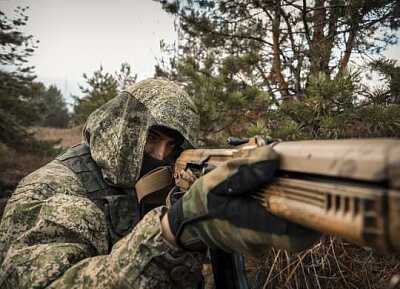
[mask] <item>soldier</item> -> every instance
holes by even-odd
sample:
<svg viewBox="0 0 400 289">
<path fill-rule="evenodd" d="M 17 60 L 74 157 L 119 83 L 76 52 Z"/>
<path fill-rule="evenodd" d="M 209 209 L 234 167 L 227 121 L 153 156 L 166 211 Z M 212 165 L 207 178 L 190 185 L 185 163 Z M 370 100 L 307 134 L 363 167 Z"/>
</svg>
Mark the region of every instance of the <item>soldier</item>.
<svg viewBox="0 0 400 289">
<path fill-rule="evenodd" d="M 271 148 L 259 148 L 245 160 L 231 162 L 199 179 L 184 197 L 170 208 L 143 205 L 134 187 L 155 168 L 172 164 L 181 150 L 195 146 L 199 122 L 193 103 L 178 85 L 167 80 L 151 79 L 137 83 L 101 107 L 90 115 L 83 130 L 83 143 L 74 147 L 22 180 L 8 202 L 0 226 L 0 288 L 197 288 L 206 247 L 218 247 L 225 250 L 256 254 L 270 246 L 298 250 L 314 241 L 316 236 L 305 229 L 266 213 L 253 198 L 246 197 L 245 193 L 255 189 L 261 184 L 269 181 L 277 165 L 277 158 Z"/>
</svg>

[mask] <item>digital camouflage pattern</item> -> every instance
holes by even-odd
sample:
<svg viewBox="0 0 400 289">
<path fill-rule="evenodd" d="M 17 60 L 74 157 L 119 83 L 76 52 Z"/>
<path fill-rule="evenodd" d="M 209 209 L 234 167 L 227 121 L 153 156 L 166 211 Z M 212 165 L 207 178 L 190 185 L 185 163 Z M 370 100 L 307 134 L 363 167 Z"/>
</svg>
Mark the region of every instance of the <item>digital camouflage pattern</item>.
<svg viewBox="0 0 400 289">
<path fill-rule="evenodd" d="M 83 132 L 84 141 L 90 146 L 92 157 L 101 169 L 105 180 L 114 185 L 121 187 L 131 187 L 138 177 L 140 172 L 144 148 L 149 128 L 153 125 L 162 125 L 179 131 L 185 139 L 184 148 L 196 146 L 197 139 L 196 135 L 199 130 L 199 118 L 193 102 L 179 86 L 171 81 L 160 79 L 148 79 L 140 82 L 132 86 L 125 92 L 107 103 L 90 115 Z"/>
<path fill-rule="evenodd" d="M 203 256 L 182 251 L 168 244 L 161 236 L 159 219 L 164 213 L 160 207 L 152 211 L 128 234 L 112 246 L 109 240 L 106 215 L 89 197 L 86 189 L 80 178 L 59 160 L 54 160 L 23 179 L 11 197 L 5 209 L 0 226 L 0 288 L 191 288 L 196 288 Z M 90 150 L 106 181 L 116 187 L 132 188 L 139 174 L 148 130 L 151 125 L 164 125 L 177 130 L 186 138 L 186 145 L 194 145 L 198 123 L 198 119 L 191 101 L 179 86 L 166 80 L 146 80 L 135 85 L 94 112 L 89 118 L 83 132 L 84 141 L 90 146 Z"/>
</svg>

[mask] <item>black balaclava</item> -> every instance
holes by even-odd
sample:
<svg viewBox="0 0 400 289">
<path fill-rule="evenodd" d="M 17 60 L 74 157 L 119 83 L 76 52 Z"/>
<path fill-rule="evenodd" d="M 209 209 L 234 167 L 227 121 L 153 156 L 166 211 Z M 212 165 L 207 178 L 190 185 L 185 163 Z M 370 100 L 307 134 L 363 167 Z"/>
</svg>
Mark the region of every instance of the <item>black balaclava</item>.
<svg viewBox="0 0 400 289">
<path fill-rule="evenodd" d="M 145 175 L 149 172 L 159 167 L 166 166 L 173 166 L 174 163 L 176 159 L 176 154 L 174 154 L 170 156 L 163 160 L 159 160 L 154 158 L 149 154 L 145 152 L 144 151 L 142 166 L 139 179 Z"/>
<path fill-rule="evenodd" d="M 184 140 L 183 136 L 177 131 L 164 126 L 155 125 L 150 128 L 156 130 L 176 140 L 176 150 L 163 160 L 159 160 L 154 158 L 146 152 L 144 152 L 143 157 L 142 165 L 139 178 L 143 177 L 146 174 L 152 170 L 162 166 L 173 166 L 177 158 L 182 151 L 181 146 Z"/>
</svg>

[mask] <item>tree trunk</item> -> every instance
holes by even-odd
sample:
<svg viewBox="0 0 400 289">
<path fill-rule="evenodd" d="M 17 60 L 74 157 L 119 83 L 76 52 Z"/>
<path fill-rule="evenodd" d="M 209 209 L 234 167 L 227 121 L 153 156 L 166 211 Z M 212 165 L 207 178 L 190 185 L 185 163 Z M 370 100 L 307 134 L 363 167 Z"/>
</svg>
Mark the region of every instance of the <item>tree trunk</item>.
<svg viewBox="0 0 400 289">
<path fill-rule="evenodd" d="M 291 100 L 289 93 L 288 84 L 285 79 L 282 73 L 282 65 L 280 57 L 281 52 L 280 49 L 280 33 L 281 9 L 281 5 L 279 1 L 276 1 L 274 12 L 274 17 L 272 23 L 272 36 L 273 42 L 272 49 L 273 53 L 272 68 L 271 73 L 272 77 L 277 83 L 283 100 L 286 101 Z"/>
<path fill-rule="evenodd" d="M 311 53 L 310 51 L 311 57 L 310 61 L 311 63 L 311 75 L 316 76 L 322 69 L 322 59 L 324 54 L 325 46 L 325 42 L 324 29 L 326 21 L 326 15 L 325 0 L 316 0 L 313 10 L 313 16 L 312 20 L 313 28 L 313 35 L 311 45 Z"/>
</svg>

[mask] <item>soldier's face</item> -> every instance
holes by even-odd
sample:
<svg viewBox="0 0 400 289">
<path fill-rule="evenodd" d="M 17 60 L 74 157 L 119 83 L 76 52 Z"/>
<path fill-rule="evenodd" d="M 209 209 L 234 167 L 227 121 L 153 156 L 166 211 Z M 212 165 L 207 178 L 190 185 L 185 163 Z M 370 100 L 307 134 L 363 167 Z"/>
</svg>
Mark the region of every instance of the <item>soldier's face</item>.
<svg viewBox="0 0 400 289">
<path fill-rule="evenodd" d="M 145 148 L 145 152 L 155 159 L 159 160 L 163 160 L 169 156 L 176 151 L 178 145 L 176 139 L 172 137 L 167 135 L 161 131 L 157 129 L 151 129 L 147 138 Z"/>
</svg>

